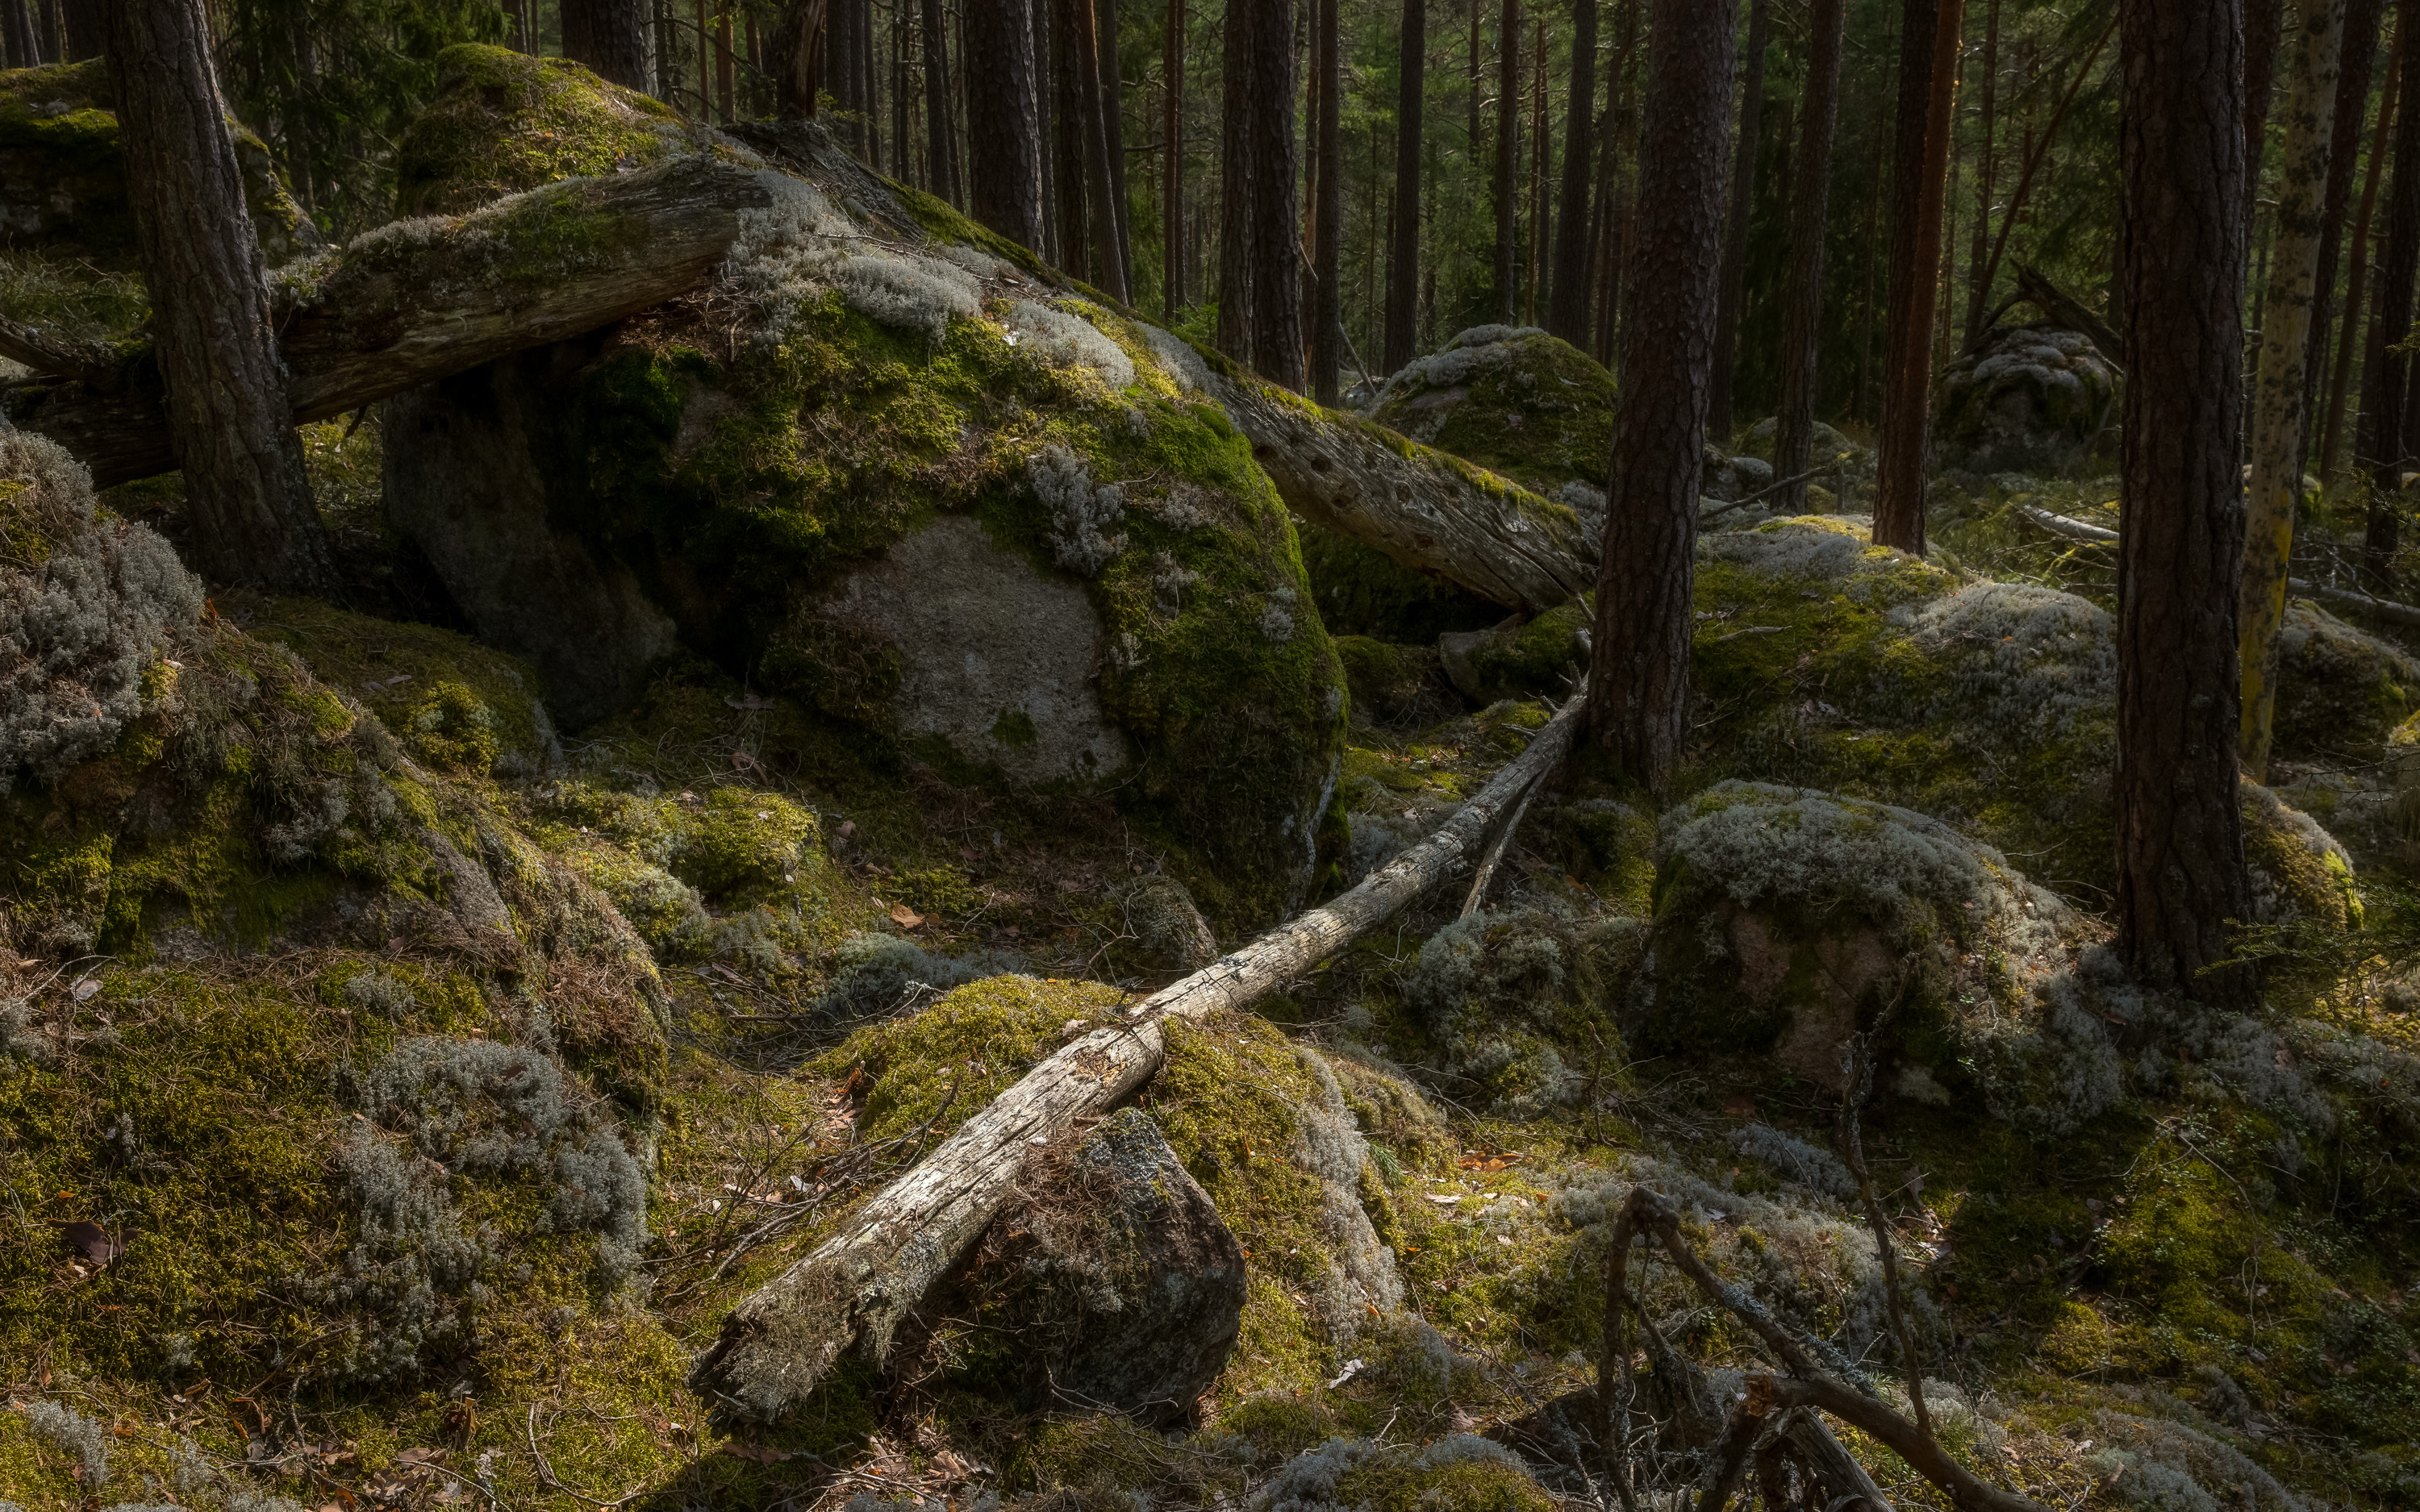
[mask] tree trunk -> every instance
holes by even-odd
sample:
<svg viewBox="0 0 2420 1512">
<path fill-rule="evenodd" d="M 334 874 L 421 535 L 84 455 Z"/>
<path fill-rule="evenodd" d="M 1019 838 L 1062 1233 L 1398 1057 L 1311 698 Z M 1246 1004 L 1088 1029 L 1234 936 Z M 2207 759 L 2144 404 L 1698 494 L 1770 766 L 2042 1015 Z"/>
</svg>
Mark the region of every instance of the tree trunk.
<svg viewBox="0 0 2420 1512">
<path fill-rule="evenodd" d="M 1502 0 L 1499 23 L 1496 144 L 1492 181 L 1495 225 L 1493 270 L 1494 316 L 1497 324 L 1512 324 L 1516 312 L 1516 169 L 1519 126 L 1518 116 L 1520 33 L 1519 0 Z"/>
<path fill-rule="evenodd" d="M 1057 266 L 1079 280 L 1095 281 L 1089 189 L 1094 155 L 1086 150 L 1093 120 L 1084 104 L 1086 67 L 1090 54 L 1089 29 L 1081 29 L 1081 17 L 1089 12 L 1091 0 L 1047 0 L 1053 7 L 1049 28 L 1051 108 L 1046 112 L 1046 133 L 1050 144 L 1055 215 L 1053 242 Z"/>
<path fill-rule="evenodd" d="M 1172 325 L 1185 303 L 1184 215 L 1183 86 L 1186 13 L 1184 0 L 1168 0 L 1164 46 L 1163 131 L 1165 214 L 1164 221 L 1163 320 Z M 1324 4 L 1334 5 L 1338 0 L 1322 0 Z M 1336 161 L 1331 151 L 1326 161 Z"/>
<path fill-rule="evenodd" d="M 1299 391 L 1305 384 L 1296 227 L 1294 0 L 1230 0 L 1227 22 L 1224 203 L 1219 342 L 1222 348 L 1286 387 Z"/>
<path fill-rule="evenodd" d="M 105 49 L 104 23 L 101 14 L 101 0 L 59 0 L 56 15 L 59 31 L 59 47 L 61 61 L 79 61 L 102 55 Z"/>
<path fill-rule="evenodd" d="M 2315 276 L 2305 368 L 2304 467 L 2326 480 L 2334 466 L 2334 444 L 2322 423 L 2321 405 L 2329 340 L 2337 309 L 2338 264 L 2343 249 L 2342 235 L 2372 82 L 2385 0 L 2347 0 Z M 2340 347 L 2349 352 L 2358 327 L 2358 297 L 2346 302 Z M 2381 105 L 2381 122 L 2393 113 L 2391 100 Z M 2373 193 L 2366 191 L 2363 203 L 2366 210 Z M 2366 250 L 2357 248 L 2355 263 Z"/>
<path fill-rule="evenodd" d="M 1992 270 L 1985 260 L 1996 173 L 1995 113 L 1998 78 L 1997 40 L 2001 0 L 1989 0 L 1981 61 L 1981 96 L 1978 114 L 1982 138 L 1977 174 L 1976 208 L 1969 250 L 1970 288 L 1964 337 L 1970 347 L 1980 340 L 1987 311 L 1991 308 Z"/>
<path fill-rule="evenodd" d="M 1125 1022 L 1084 1035 L 1048 1057 L 958 1129 L 914 1169 L 860 1207 L 841 1232 L 738 1303 L 690 1376 L 690 1385 L 721 1414 L 768 1423 L 804 1403 L 839 1360 L 854 1349 L 883 1360 L 896 1327 L 968 1251 L 1010 1197 L 1028 1155 L 1082 1119 L 1104 1115 L 1145 1085 L 1163 1062 L 1165 1023 L 1244 1011 L 1398 912 L 1476 857 L 1496 825 L 1562 761 L 1586 704 L 1583 699 L 1562 712 L 1441 828 L 1334 902 L 1312 910 L 1128 1011 Z"/>
<path fill-rule="evenodd" d="M 0 0 L 0 41 L 6 44 L 9 67 L 15 69 L 39 66 L 40 54 L 28 0 Z"/>
<path fill-rule="evenodd" d="M 1092 206 L 1089 221 L 1095 284 L 1122 302 L 1131 301 L 1119 240 L 1119 225 L 1105 118 L 1105 98 L 1100 69 L 1102 45 L 1095 34 L 1097 13 L 1092 0 L 1073 0 L 1062 16 L 1068 23 L 1069 53 L 1078 77 L 1073 117 L 1062 125 L 1077 138 Z"/>
<path fill-rule="evenodd" d="M 1541 288 L 1546 270 L 1545 246 L 1548 237 L 1548 206 L 1546 196 L 1550 139 L 1548 128 L 1548 95 L 1545 17 L 1539 15 L 1533 22 L 1533 81 L 1531 93 L 1529 139 L 1531 143 L 1528 198 L 1528 225 L 1522 292 L 1523 324 L 1532 326 L 1538 323 Z"/>
<path fill-rule="evenodd" d="M 1889 305 L 1886 324 L 1882 419 L 1878 440 L 1874 542 L 1919 555 L 1925 551 L 1930 415 L 1936 285 L 1962 0 L 1905 0 L 1902 12 L 1894 166 L 1894 206 Z"/>
<path fill-rule="evenodd" d="M 1097 0 L 1094 14 L 1097 47 L 1097 77 L 1101 100 L 1101 126 L 1108 173 L 1107 211 L 1112 222 L 1112 249 L 1122 300 L 1133 301 L 1135 283 L 1132 266 L 1130 215 L 1127 196 L 1123 124 L 1123 71 L 1118 41 L 1116 0 Z"/>
<path fill-rule="evenodd" d="M 1772 0 L 1752 0 L 1745 60 L 1745 91 L 1741 101 L 1729 213 L 1724 236 L 1709 420 L 1710 440 L 1728 450 L 1733 430 L 1732 393 L 1740 319 L 1745 293 L 1745 270 L 1760 143 L 1765 54 L 1768 42 Z"/>
<path fill-rule="evenodd" d="M 2265 295 L 2254 414 L 2242 578 L 2239 599 L 2240 656 L 2242 683 L 2240 745 L 2243 769 L 2260 783 L 2268 780 L 2278 632 L 2282 622 L 2302 463 L 2300 448 L 2314 278 L 2319 245 L 2346 0 L 2298 0 L 2292 32 L 2293 71 L 2286 115 L 2271 279 Z"/>
<path fill-rule="evenodd" d="M 955 207 L 965 204 L 960 180 L 956 133 L 951 107 L 954 94 L 949 85 L 949 59 L 942 0 L 923 0 L 922 8 L 928 146 L 933 193 Z"/>
<path fill-rule="evenodd" d="M 1716 264 L 1704 254 L 1720 237 L 1736 44 L 1730 8 L 1694 0 L 1652 0 L 1634 242 L 1628 259 L 1621 391 L 1617 408 L 1590 682 L 1592 742 L 1624 779 L 1660 792 L 1679 756 L 1686 727 L 1697 518 L 1716 301 Z"/>
<path fill-rule="evenodd" d="M 1399 90 L 1396 118 L 1395 212 L 1388 271 L 1388 287 L 1382 370 L 1391 376 L 1417 356 L 1421 144 L 1425 63 L 1425 0 L 1403 0 L 1399 59 Z"/>
<path fill-rule="evenodd" d="M 2257 193 L 2260 183 L 2266 133 L 2284 15 L 2288 14 L 2285 0 L 2241 0 L 2243 35 L 2244 116 L 2243 127 L 2246 149 L 2246 182 Z"/>
<path fill-rule="evenodd" d="M 522 349 L 580 334 L 693 289 L 726 255 L 741 212 L 772 205 L 772 174 L 690 159 L 638 173 L 571 180 L 511 198 L 442 226 L 428 243 L 398 259 L 390 239 L 338 251 L 317 273 L 309 295 L 282 316 L 280 344 L 287 365 L 276 389 L 285 427 L 332 417 Z M 97 385 L 39 383 L 8 391 L 8 416 L 20 427 L 50 436 L 88 466 L 101 488 L 173 470 L 179 455 L 158 371 L 176 372 L 163 356 L 156 364 L 138 353 Z M 594 231 L 603 251 L 566 274 L 550 230 L 573 217 Z M 845 185 L 868 204 L 880 204 L 880 183 L 867 176 Z M 903 233 L 913 224 L 903 209 L 895 218 Z"/>
<path fill-rule="evenodd" d="M 1341 120 L 1340 11 L 1342 0 L 1312 0 L 1316 7 L 1314 42 L 1317 101 L 1314 125 L 1318 171 L 1315 183 L 1313 289 L 1310 320 L 1311 378 L 1314 399 L 1324 407 L 1337 403 L 1342 332 L 1341 303 L 1342 203 Z"/>
<path fill-rule="evenodd" d="M 1547 330 L 1583 350 L 1588 346 L 1590 303 L 1594 281 L 1590 190 L 1594 149 L 1595 80 L 1597 13 L 1595 0 L 1575 0 L 1572 74 L 1566 111 L 1566 135 L 1553 282 Z"/>
<path fill-rule="evenodd" d="M 794 0 L 784 8 L 772 40 L 775 67 L 773 82 L 777 116 L 784 119 L 812 119 L 815 116 L 820 89 L 820 60 L 826 39 L 827 0 Z M 702 97 L 706 46 L 703 34 L 699 39 Z M 864 0 L 839 0 L 845 9 Z"/>
<path fill-rule="evenodd" d="M 2242 371 L 2247 216 L 2239 0 L 2121 0 L 2121 171 L 2128 382 L 2124 385 L 2118 633 L 2117 914 L 2119 948 L 2144 983 L 2211 1000 L 2244 1001 L 2254 985 L 2241 967 L 2202 975 L 2228 956 L 2227 921 L 2245 918 L 2246 890 L 2236 743 L 2240 685 L 2235 613 L 2242 554 Z"/>
<path fill-rule="evenodd" d="M 1043 244 L 1040 100 L 1030 8 L 1035 0 L 986 0 L 967 10 L 969 56 L 981 62 L 969 70 L 970 205 L 973 218 L 1011 240 L 1038 252 Z"/>
<path fill-rule="evenodd" d="M 1819 369 L 1829 188 L 1837 116 L 1846 0 L 1812 0 L 1809 18 L 1811 44 L 1802 106 L 1801 150 L 1792 171 L 1792 253 L 1785 295 L 1780 407 L 1778 412 L 1774 467 L 1779 483 L 1775 509 L 1790 516 L 1806 513 Z"/>
<path fill-rule="evenodd" d="M 565 0 L 561 11 L 564 55 L 582 63 L 605 80 L 644 92 L 648 85 L 648 57 L 645 8 L 642 0 Z"/>
<path fill-rule="evenodd" d="M 2391 503 L 2412 448 L 2405 417 L 2412 362 L 2411 353 L 2397 350 L 2412 325 L 2415 270 L 2420 271 L 2420 50 L 2406 45 L 2398 72 L 2398 105 L 2395 130 L 2392 180 L 2388 194 L 2386 239 L 2368 331 L 2355 460 L 2368 472 L 2373 498 L 2367 513 L 2364 567 L 2367 589 L 2383 594 L 2393 592 L 2386 577 L 2399 534 L 2399 522 Z"/>
<path fill-rule="evenodd" d="M 832 123 L 835 137 L 862 162 L 868 161 L 869 135 L 862 95 L 863 72 L 858 62 L 861 39 L 868 23 L 868 0 L 827 0 L 825 32 L 817 53 L 821 63 L 818 87 L 828 83 L 836 108 Z M 798 118 L 780 78 L 775 79 L 776 114 L 783 118 Z M 784 56 L 785 26 L 776 23 L 770 49 L 777 68 Z"/>
<path fill-rule="evenodd" d="M 287 376 L 277 351 L 261 255 L 244 200 L 242 179 L 211 60 L 209 26 L 197 0 L 117 0 L 109 7 L 107 52 L 118 118 L 126 185 L 146 285 L 152 291 L 155 355 L 167 390 L 169 429 L 184 477 L 201 567 L 219 579 L 335 598 L 340 591 L 332 548 L 309 492 L 301 447 L 285 398 Z"/>
</svg>

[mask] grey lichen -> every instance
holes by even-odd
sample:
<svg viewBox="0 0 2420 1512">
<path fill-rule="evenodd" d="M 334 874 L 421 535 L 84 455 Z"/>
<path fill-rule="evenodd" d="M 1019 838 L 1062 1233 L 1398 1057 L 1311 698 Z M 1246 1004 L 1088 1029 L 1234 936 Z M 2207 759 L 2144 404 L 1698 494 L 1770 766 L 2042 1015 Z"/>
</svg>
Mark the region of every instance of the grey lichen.
<svg viewBox="0 0 2420 1512">
<path fill-rule="evenodd" d="M 1088 464 L 1066 448 L 1054 443 L 1044 447 L 1028 467 L 1028 480 L 1035 494 L 1050 512 L 1051 521 L 1046 538 L 1055 562 L 1063 568 L 1084 578 L 1096 576 L 1125 545 L 1125 535 L 1108 532 L 1125 518 L 1125 501 L 1122 488 L 1116 485 L 1094 486 Z"/>
</svg>

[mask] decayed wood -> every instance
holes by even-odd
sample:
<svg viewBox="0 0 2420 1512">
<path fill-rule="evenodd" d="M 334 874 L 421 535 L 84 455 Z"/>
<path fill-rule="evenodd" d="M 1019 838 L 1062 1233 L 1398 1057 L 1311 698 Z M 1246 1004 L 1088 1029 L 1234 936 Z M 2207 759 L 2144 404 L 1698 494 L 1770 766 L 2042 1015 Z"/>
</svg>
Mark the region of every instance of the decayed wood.
<svg viewBox="0 0 2420 1512">
<path fill-rule="evenodd" d="M 398 223 L 370 233 L 305 270 L 279 321 L 278 343 L 288 374 L 287 395 L 297 423 L 324 419 L 528 347 L 582 333 L 693 288 L 728 252 L 743 211 L 764 208 L 803 186 L 774 171 L 701 154 L 637 174 L 569 180 L 514 196 L 462 218 Z M 54 439 L 88 466 L 101 487 L 165 471 L 177 467 L 156 368 L 138 359 L 123 364 L 116 393 L 81 381 L 31 383 L 0 392 L 13 423 Z"/>
<path fill-rule="evenodd" d="M 897 1325 L 972 1245 L 1009 1196 L 1027 1154 L 1081 1118 L 1105 1114 L 1149 1081 L 1164 1058 L 1163 1023 L 1248 1008 L 1402 908 L 1475 856 L 1497 821 L 1563 758 L 1585 704 L 1575 699 L 1443 826 L 1329 904 L 1313 909 L 1128 1010 L 1125 1023 L 1084 1035 L 1050 1057 L 965 1124 L 913 1171 L 869 1200 L 845 1229 L 734 1307 L 718 1341 L 692 1371 L 690 1385 L 727 1419 L 768 1422 L 802 1403 L 840 1359 L 854 1348 L 882 1359 Z"/>
<path fill-rule="evenodd" d="M 2420 628 L 2420 607 L 2382 599 L 2364 592 L 2317 583 L 2297 577 L 2286 579 L 2288 592 L 2320 603 L 2361 613 L 2402 627 Z M 2030 505 L 2016 505 L 2018 514 L 2044 532 L 2066 539 L 2095 544 L 2116 544 L 2119 538 L 2118 532 Z"/>
<path fill-rule="evenodd" d="M 1227 365 L 1212 377 L 1212 389 L 1292 510 L 1316 525 L 1372 546 L 1407 567 L 1453 583 L 1493 602 L 1532 612 L 1566 602 L 1592 584 L 1597 547 L 1578 511 L 1358 417 L 1321 409 L 1243 370 Z"/>
</svg>

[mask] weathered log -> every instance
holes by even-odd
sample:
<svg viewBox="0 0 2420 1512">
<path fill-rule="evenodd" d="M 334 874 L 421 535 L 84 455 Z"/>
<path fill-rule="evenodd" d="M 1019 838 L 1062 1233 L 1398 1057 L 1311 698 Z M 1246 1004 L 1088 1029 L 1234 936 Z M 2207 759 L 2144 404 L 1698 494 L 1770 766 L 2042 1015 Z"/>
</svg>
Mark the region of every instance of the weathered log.
<svg viewBox="0 0 2420 1512">
<path fill-rule="evenodd" d="M 1356 416 L 1326 409 L 1232 364 L 1218 363 L 1210 387 L 1292 511 L 1324 529 L 1371 545 L 1407 568 L 1449 581 L 1490 601 L 1532 613 L 1566 602 L 1592 585 L 1603 523 L 1559 501 L 1545 499 L 1497 475 Z"/>
<path fill-rule="evenodd" d="M 2408 628 L 2420 628 L 2420 607 L 2382 599 L 2363 592 L 2318 583 L 2299 578 L 2287 579 L 2288 592 L 2320 603 L 2368 615 L 2383 622 Z M 2116 544 L 2120 536 L 2117 531 L 2030 505 L 2016 505 L 2019 514 L 2041 531 L 2066 539 L 2093 544 Z"/>
<path fill-rule="evenodd" d="M 1477 855 L 1494 825 L 1564 758 L 1584 705 L 1575 699 L 1444 825 L 1336 900 L 1300 916 L 1127 1011 L 1126 1022 L 1082 1036 L 1048 1057 L 960 1128 L 913 1171 L 866 1202 L 845 1229 L 739 1303 L 690 1376 L 690 1384 L 725 1419 L 770 1421 L 801 1403 L 852 1348 L 882 1360 L 899 1322 L 971 1247 L 1012 1192 L 1027 1155 L 1080 1119 L 1105 1114 L 1149 1081 L 1164 1059 L 1163 1022 L 1246 1009 L 1404 907 Z"/>
<path fill-rule="evenodd" d="M 296 422 L 322 420 L 522 349 L 579 334 L 694 288 L 727 253 L 745 211 L 767 208 L 804 188 L 787 175 L 711 155 L 693 155 L 641 173 L 568 180 L 508 198 L 464 217 L 399 222 L 365 235 L 328 257 L 286 270 L 278 337 Z M 105 486 L 175 469 L 159 375 L 138 351 L 120 367 L 116 392 L 85 381 L 22 383 L 0 393 L 14 424 L 55 440 L 91 469 L 96 486 Z"/>
</svg>

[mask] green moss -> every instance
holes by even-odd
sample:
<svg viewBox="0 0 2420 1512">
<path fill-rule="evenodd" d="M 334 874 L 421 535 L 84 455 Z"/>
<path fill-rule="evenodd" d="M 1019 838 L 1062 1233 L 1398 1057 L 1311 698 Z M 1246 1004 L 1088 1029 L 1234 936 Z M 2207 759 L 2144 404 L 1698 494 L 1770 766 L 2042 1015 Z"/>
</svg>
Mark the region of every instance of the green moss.
<svg viewBox="0 0 2420 1512">
<path fill-rule="evenodd" d="M 503 196 L 568 177 L 595 176 L 649 166 L 681 149 L 684 143 L 675 113 L 644 95 L 603 81 L 575 61 L 522 54 L 502 47 L 464 43 L 439 54 L 436 95 L 405 133 L 396 159 L 398 213 L 405 216 L 460 214 Z"/>
<path fill-rule="evenodd" d="M 1458 383 L 1437 381 L 1429 373 L 1464 367 L 1450 351 L 1426 359 L 1391 384 L 1372 420 L 1512 480 L 1551 500 L 1570 482 L 1605 489 L 1611 445 L 1616 387 L 1612 374 L 1587 355 L 1555 337 L 1537 332 L 1482 350 L 1504 353 L 1500 360 L 1472 363 Z"/>
<path fill-rule="evenodd" d="M 1341 1505 L 1370 1508 L 1372 1512 L 1552 1512 L 1559 1504 L 1524 1472 L 1502 1459 L 1476 1458 L 1439 1466 L 1424 1463 L 1418 1453 L 1396 1448 L 1357 1467 L 1339 1478 L 1335 1490 Z"/>
<path fill-rule="evenodd" d="M 1504 609 L 1404 567 L 1369 545 L 1308 525 L 1300 532 L 1301 551 L 1314 599 L 1331 633 L 1404 644 L 1432 644 L 1441 633 L 1481 629 L 1503 619 Z"/>
<path fill-rule="evenodd" d="M 1004 975 L 959 987 L 914 1016 L 861 1029 L 814 1062 L 819 1072 L 830 1077 L 862 1077 L 863 1109 L 858 1123 L 861 1138 L 895 1138 L 940 1118 L 950 1129 L 980 1110 L 1060 1043 L 1064 1024 L 1078 1018 L 1090 1026 L 1112 1021 L 1124 995 L 1100 985 Z"/>
</svg>

